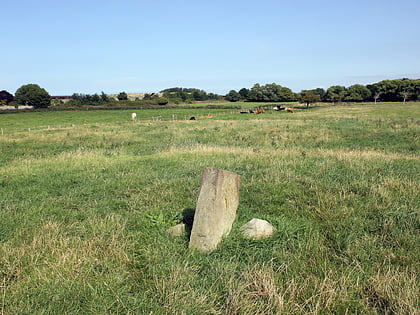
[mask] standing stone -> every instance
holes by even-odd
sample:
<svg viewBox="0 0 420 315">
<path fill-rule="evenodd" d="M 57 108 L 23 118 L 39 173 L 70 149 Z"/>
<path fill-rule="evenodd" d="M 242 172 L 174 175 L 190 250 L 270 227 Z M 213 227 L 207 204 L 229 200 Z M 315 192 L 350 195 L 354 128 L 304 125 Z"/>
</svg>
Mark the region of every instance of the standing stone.
<svg viewBox="0 0 420 315">
<path fill-rule="evenodd" d="M 202 175 L 200 192 L 198 197 L 192 230 L 190 240 L 189 247 L 193 249 L 197 249 L 201 251 L 211 251 L 215 249 L 222 239 L 230 233 L 233 223 L 236 217 L 236 212 L 239 202 L 240 176 L 235 173 L 223 170 L 209 168 L 205 168 Z"/>
</svg>

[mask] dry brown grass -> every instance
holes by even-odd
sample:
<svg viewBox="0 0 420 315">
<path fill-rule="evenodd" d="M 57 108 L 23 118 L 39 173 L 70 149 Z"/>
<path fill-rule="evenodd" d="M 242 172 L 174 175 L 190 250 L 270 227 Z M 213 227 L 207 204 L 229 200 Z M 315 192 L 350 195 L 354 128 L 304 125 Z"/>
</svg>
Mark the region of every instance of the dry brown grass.
<svg viewBox="0 0 420 315">
<path fill-rule="evenodd" d="M 10 295 L 19 294 L 19 290 L 24 290 L 35 283 L 59 284 L 74 281 L 84 282 L 88 285 L 89 279 L 97 273 L 106 272 L 106 268 L 115 268 L 117 265 L 120 270 L 121 282 L 124 277 L 124 266 L 131 261 L 128 255 L 129 245 L 124 238 L 125 222 L 120 216 L 112 215 L 103 218 L 95 217 L 91 218 L 84 224 L 64 225 L 51 220 L 46 222 L 34 231 L 22 230 L 20 234 L 34 234 L 27 241 L 17 244 L 2 243 L 0 247 L 0 262 L 3 287 L 2 285 L 3 305 Z M 25 239 L 29 238 L 22 235 Z"/>
<path fill-rule="evenodd" d="M 274 269 L 273 267 L 266 264 L 257 264 L 246 269 L 237 277 L 231 277 L 228 288 L 226 304 L 222 314 L 326 314 L 333 313 L 337 306 L 341 306 L 348 311 L 353 298 L 354 284 L 350 277 L 354 276 L 355 270 L 351 273 L 346 275 L 336 275 L 333 271 L 329 271 L 324 278 L 319 278 L 309 275 L 280 282 L 279 278 L 279 274 L 287 271 L 287 266 L 283 265 Z M 308 290 L 315 293 L 308 298 L 307 294 Z"/>
<path fill-rule="evenodd" d="M 364 289 L 365 296 L 368 304 L 376 309 L 382 314 L 401 314 L 412 315 L 420 313 L 420 307 L 419 282 L 418 275 L 416 272 L 408 270 L 402 271 L 388 269 L 386 270 L 379 270 L 376 276 L 370 279 L 370 283 Z"/>
</svg>

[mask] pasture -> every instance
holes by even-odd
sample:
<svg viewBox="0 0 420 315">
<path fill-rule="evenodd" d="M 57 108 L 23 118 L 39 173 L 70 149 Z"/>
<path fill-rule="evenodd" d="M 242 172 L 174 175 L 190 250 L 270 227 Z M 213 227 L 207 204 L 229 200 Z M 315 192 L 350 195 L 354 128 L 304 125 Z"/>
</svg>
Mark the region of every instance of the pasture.
<svg viewBox="0 0 420 315">
<path fill-rule="evenodd" d="M 420 103 L 396 104 L 324 106 L 298 110 L 293 113 L 269 111 L 260 115 L 242 114 L 232 109 L 162 109 L 20 113 L 0 115 L 0 314 L 298 314 L 415 314 L 420 312 L 419 299 L 420 158 L 419 153 Z M 165 231 L 194 209 L 198 194 L 201 174 L 204 167 L 213 167 L 235 172 L 242 176 L 241 197 L 237 218 L 231 233 L 213 253 L 203 254 L 188 250 L 188 239 L 170 237 Z M 245 240 L 239 234 L 239 227 L 253 218 L 266 219 L 276 227 L 274 238 L 259 241 Z M 137 121 L 131 121 L 132 111 L 137 112 Z"/>
</svg>

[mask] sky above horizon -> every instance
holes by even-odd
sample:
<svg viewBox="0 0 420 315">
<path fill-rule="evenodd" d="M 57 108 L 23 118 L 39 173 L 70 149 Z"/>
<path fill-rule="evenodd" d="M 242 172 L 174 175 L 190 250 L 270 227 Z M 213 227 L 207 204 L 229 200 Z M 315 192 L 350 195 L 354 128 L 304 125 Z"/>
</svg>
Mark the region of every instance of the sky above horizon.
<svg viewBox="0 0 420 315">
<path fill-rule="evenodd" d="M 0 0 L 2 45 L 0 52 L 0 89 L 14 93 L 23 84 L 34 83 L 46 89 L 52 95 L 60 95 L 128 92 L 155 92 L 172 87 L 185 87 L 198 88 L 210 93 L 226 94 L 231 89 L 251 88 L 255 83 L 274 83 L 291 88 L 294 92 L 321 87 L 326 89 L 333 85 L 371 84 L 385 79 L 420 78 L 420 29 L 418 25 L 419 0 L 390 1 L 386 0 L 320 1 L 298 0 L 289 1 L 207 0 L 74 0 L 70 1 L 42 0 Z"/>
</svg>

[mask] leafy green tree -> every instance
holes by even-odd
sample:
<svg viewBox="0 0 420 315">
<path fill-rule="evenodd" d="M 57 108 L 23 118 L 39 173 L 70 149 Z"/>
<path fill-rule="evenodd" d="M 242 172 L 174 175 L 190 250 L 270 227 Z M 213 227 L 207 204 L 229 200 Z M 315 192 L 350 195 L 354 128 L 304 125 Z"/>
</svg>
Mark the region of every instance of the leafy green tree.
<svg viewBox="0 0 420 315">
<path fill-rule="evenodd" d="M 277 99 L 274 100 L 277 101 L 281 101 L 279 102 L 286 101 L 293 101 L 297 100 L 297 96 L 290 88 L 284 87 L 280 87 L 278 90 L 277 95 Z"/>
<path fill-rule="evenodd" d="M 405 102 L 408 100 L 418 100 L 420 96 L 420 80 L 410 79 L 405 78 L 399 81 L 399 92 L 398 96 Z"/>
<path fill-rule="evenodd" d="M 410 93 L 409 91 L 405 90 L 401 92 L 400 91 L 400 95 L 403 99 L 404 104 L 406 101 L 407 100 L 409 99 L 411 94 Z"/>
<path fill-rule="evenodd" d="M 182 90 L 182 88 L 180 87 L 175 87 L 173 88 L 169 88 L 159 91 L 162 93 L 170 93 L 181 92 Z"/>
<path fill-rule="evenodd" d="M 240 100 L 240 95 L 237 91 L 233 90 L 231 90 L 225 97 L 225 99 L 231 102 L 235 102 Z"/>
<path fill-rule="evenodd" d="M 101 96 L 101 101 L 104 102 L 109 102 L 109 99 L 107 95 L 102 91 L 101 94 L 100 98 Z"/>
<path fill-rule="evenodd" d="M 29 84 L 21 86 L 16 92 L 15 95 L 15 100 L 18 104 L 25 105 L 29 105 L 35 108 L 46 108 L 50 105 L 51 101 L 51 97 L 47 91 L 36 84 Z"/>
<path fill-rule="evenodd" d="M 217 100 L 221 98 L 221 96 L 215 93 L 207 93 L 207 98 L 210 100 Z"/>
<path fill-rule="evenodd" d="M 117 98 L 119 101 L 128 100 L 128 96 L 126 92 L 120 92 L 117 97 Z"/>
<path fill-rule="evenodd" d="M 363 101 L 367 101 L 371 98 L 372 94 L 370 90 L 365 86 L 360 84 L 356 84 L 347 88 L 346 94 L 344 98 L 345 101 L 359 102 Z"/>
<path fill-rule="evenodd" d="M 74 93 L 71 98 L 71 100 L 66 104 L 69 105 L 75 106 L 90 105 L 98 105 L 112 101 L 102 92 L 101 96 L 95 93 L 95 95 Z M 104 100 L 105 96 L 107 101 Z"/>
<path fill-rule="evenodd" d="M 321 100 L 321 98 L 319 94 L 317 94 L 317 91 L 313 90 L 303 90 L 300 94 L 299 101 L 306 104 L 307 109 L 308 108 L 310 104 L 311 104 L 322 101 Z"/>
<path fill-rule="evenodd" d="M 416 79 L 412 79 L 404 78 L 405 79 L 385 80 L 381 81 L 372 85 L 368 86 L 369 89 L 373 90 L 381 95 L 381 100 L 386 101 L 395 101 L 406 100 L 410 99 L 417 100 L 420 93 L 420 80 Z"/>
<path fill-rule="evenodd" d="M 310 91 L 314 91 L 315 94 L 319 95 L 319 96 L 321 100 L 321 101 L 325 100 L 325 96 L 326 92 L 323 88 L 317 88 Z"/>
<path fill-rule="evenodd" d="M 397 80 L 384 80 L 379 82 L 374 84 L 374 85 L 381 96 L 381 100 L 386 101 L 398 101 L 399 99 L 398 93 L 400 92 L 399 89 L 399 84 Z"/>
<path fill-rule="evenodd" d="M 346 89 L 344 86 L 340 86 L 336 85 L 337 86 L 332 86 L 329 88 L 327 90 L 325 97 L 326 100 L 334 103 L 337 102 L 341 102 L 344 98 L 346 93 Z"/>
<path fill-rule="evenodd" d="M 101 97 L 97 94 L 93 94 L 95 95 L 92 95 L 92 102 L 95 103 L 101 103 L 102 101 Z"/>
<path fill-rule="evenodd" d="M 215 100 L 223 98 L 222 96 L 212 93 L 208 93 L 202 90 L 195 88 L 189 88 L 173 87 L 175 88 L 170 88 L 160 91 L 165 97 L 169 98 L 171 102 L 178 103 L 185 102 L 190 103 L 188 102 L 198 101 Z"/>
<path fill-rule="evenodd" d="M 258 83 L 256 83 L 250 90 L 248 94 L 248 100 L 251 101 L 255 101 L 262 100 L 263 98 L 263 93 L 261 85 Z"/>
<path fill-rule="evenodd" d="M 262 86 L 257 83 L 250 90 L 248 96 L 248 100 L 253 101 L 272 101 L 276 102 L 287 101 L 293 101 L 297 99 L 296 95 L 289 88 L 273 83 Z"/>
<path fill-rule="evenodd" d="M 249 95 L 249 89 L 243 88 L 238 91 L 238 92 L 240 96 L 240 99 L 243 100 L 247 100 Z"/>
<path fill-rule="evenodd" d="M 196 90 L 192 92 L 192 96 L 195 101 L 203 101 L 207 99 L 207 96 L 205 91 L 200 90 Z"/>
<path fill-rule="evenodd" d="M 366 86 L 369 90 L 371 93 L 371 99 L 373 99 L 375 103 L 376 104 L 379 99 L 381 95 L 381 93 L 378 88 L 375 84 L 371 84 Z"/>
</svg>

